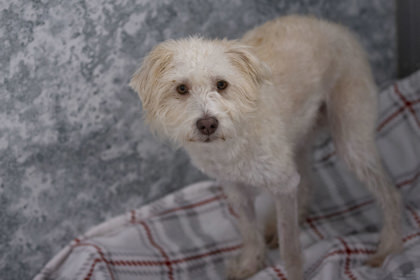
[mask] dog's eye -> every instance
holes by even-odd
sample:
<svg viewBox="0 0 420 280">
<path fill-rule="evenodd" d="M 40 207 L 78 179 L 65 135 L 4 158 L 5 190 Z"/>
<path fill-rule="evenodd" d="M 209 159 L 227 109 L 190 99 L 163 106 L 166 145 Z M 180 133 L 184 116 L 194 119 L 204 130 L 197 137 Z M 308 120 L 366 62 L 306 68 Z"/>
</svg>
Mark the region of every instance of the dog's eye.
<svg viewBox="0 0 420 280">
<path fill-rule="evenodd" d="M 222 80 L 218 81 L 217 81 L 216 85 L 218 90 L 223 90 L 227 88 L 228 84 L 226 81 Z"/>
<path fill-rule="evenodd" d="M 188 93 L 188 87 L 184 84 L 182 84 L 178 86 L 177 87 L 176 89 L 179 94 L 184 95 Z"/>
</svg>

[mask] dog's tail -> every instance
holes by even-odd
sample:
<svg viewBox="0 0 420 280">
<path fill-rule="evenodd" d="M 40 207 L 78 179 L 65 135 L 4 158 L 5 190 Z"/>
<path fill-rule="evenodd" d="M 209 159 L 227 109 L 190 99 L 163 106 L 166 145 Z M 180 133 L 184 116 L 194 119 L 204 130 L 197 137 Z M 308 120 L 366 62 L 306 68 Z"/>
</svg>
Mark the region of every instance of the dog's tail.
<svg viewBox="0 0 420 280">
<path fill-rule="evenodd" d="M 348 64 L 328 98 L 327 103 L 328 122 L 334 142 L 337 153 L 346 164 L 366 186 L 377 200 L 384 213 L 384 224 L 381 235 L 381 241 L 377 252 L 368 262 L 377 265 L 381 263 L 388 254 L 397 252 L 401 247 L 401 227 L 400 223 L 402 202 L 400 195 L 384 171 L 375 142 L 377 107 L 377 90 L 367 61 L 363 55 L 354 55 L 346 60 Z"/>
</svg>

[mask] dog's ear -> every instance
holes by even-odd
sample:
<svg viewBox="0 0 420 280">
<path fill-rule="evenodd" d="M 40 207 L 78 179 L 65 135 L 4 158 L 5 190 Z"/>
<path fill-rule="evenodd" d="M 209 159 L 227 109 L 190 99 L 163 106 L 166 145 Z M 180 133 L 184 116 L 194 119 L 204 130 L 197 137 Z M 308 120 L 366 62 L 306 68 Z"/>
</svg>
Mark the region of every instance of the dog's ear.
<svg viewBox="0 0 420 280">
<path fill-rule="evenodd" d="M 167 44 L 163 43 L 156 46 L 144 59 L 141 67 L 136 71 L 131 80 L 129 85 L 137 92 L 142 102 L 144 108 L 153 107 L 152 103 L 157 99 L 153 98 L 153 94 L 157 89 L 158 84 L 159 80 L 162 76 L 168 69 L 173 55 L 165 45 Z"/>
<path fill-rule="evenodd" d="M 263 62 L 256 57 L 252 52 L 252 48 L 248 46 L 239 44 L 240 43 L 235 43 L 229 47 L 226 52 L 230 57 L 232 64 L 239 69 L 242 73 L 251 78 L 252 82 L 256 85 L 259 85 L 263 83 L 263 81 L 268 80 L 270 76 L 270 70 L 268 66 Z"/>
</svg>

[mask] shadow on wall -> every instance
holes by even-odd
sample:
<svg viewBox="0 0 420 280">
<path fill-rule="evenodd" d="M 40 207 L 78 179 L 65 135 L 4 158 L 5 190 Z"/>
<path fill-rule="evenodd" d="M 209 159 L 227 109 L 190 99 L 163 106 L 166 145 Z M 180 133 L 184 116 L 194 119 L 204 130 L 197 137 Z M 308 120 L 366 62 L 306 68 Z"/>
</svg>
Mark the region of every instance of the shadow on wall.
<svg viewBox="0 0 420 280">
<path fill-rule="evenodd" d="M 290 13 L 310 13 L 344 23 L 359 34 L 373 64 L 376 79 L 381 82 L 394 77 L 395 61 L 394 1 L 260 1 L 256 0 L 232 1 L 223 0 L 205 1 L 122 1 L 28 1 L 16 0 L 1 5 L 0 38 L 2 45 L 0 52 L 0 89 L 0 220 L 0 275 L 5 279 L 27 279 L 36 274 L 45 262 L 65 244 L 91 226 L 112 216 L 140 206 L 187 184 L 202 179 L 203 175 L 191 166 L 183 151 L 175 151 L 151 136 L 141 119 L 141 105 L 136 95 L 127 86 L 130 76 L 139 65 L 141 58 L 156 44 L 166 39 L 198 34 L 206 36 L 235 38 L 254 26 L 277 16 Z"/>
</svg>

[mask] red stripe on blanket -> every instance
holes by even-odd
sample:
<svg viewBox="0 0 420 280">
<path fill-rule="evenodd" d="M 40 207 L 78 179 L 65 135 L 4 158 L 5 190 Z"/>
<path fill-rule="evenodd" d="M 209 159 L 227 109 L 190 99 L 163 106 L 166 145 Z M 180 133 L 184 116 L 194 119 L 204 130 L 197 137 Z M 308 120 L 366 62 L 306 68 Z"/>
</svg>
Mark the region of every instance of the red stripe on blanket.
<svg viewBox="0 0 420 280">
<path fill-rule="evenodd" d="M 418 227 L 420 227 L 420 217 L 414 209 L 410 206 L 406 206 L 406 207 L 412 215 L 417 224 Z"/>
<path fill-rule="evenodd" d="M 397 84 L 394 84 L 394 91 L 403 102 L 405 104 L 388 117 L 378 126 L 377 131 L 378 131 L 382 130 L 385 125 L 387 124 L 402 112 L 406 109 L 408 109 L 413 115 L 416 121 L 420 128 L 420 123 L 416 113 L 412 106 L 415 104 L 420 103 L 420 99 L 418 99 L 410 101 L 403 95 L 399 89 Z"/>
<path fill-rule="evenodd" d="M 349 252 L 351 256 L 352 255 L 365 254 L 367 255 L 376 253 L 375 252 L 375 250 L 366 249 L 364 248 L 360 249 L 358 248 L 352 249 L 348 248 L 348 250 L 339 249 L 331 252 L 326 255 L 322 258 L 310 268 L 308 269 L 308 273 L 312 273 L 317 270 L 322 263 L 328 258 L 332 256 L 339 255 L 347 255 Z"/>
<path fill-rule="evenodd" d="M 397 187 L 400 188 L 406 185 L 408 185 L 414 182 L 415 181 L 416 181 L 420 174 L 420 171 L 419 171 L 410 179 L 408 179 L 402 182 L 398 183 L 397 182 Z"/>
<path fill-rule="evenodd" d="M 378 133 L 380 131 L 391 121 L 402 112 L 405 110 L 405 106 L 402 106 L 392 114 L 385 119 L 385 120 L 381 122 L 377 128 Z"/>
<path fill-rule="evenodd" d="M 159 216 L 174 212 L 176 211 L 189 209 L 204 205 L 218 200 L 226 198 L 226 196 L 224 195 L 217 195 L 219 196 L 212 197 L 201 201 L 193 204 L 182 206 L 171 209 L 166 210 L 156 215 L 158 215 Z"/>
<path fill-rule="evenodd" d="M 166 261 L 160 261 L 142 260 L 109 260 L 109 263 L 114 266 L 159 266 L 166 265 Z"/>
<path fill-rule="evenodd" d="M 222 253 L 230 252 L 238 249 L 242 247 L 242 244 L 240 244 L 235 246 L 218 249 L 216 249 L 212 251 L 200 254 L 200 255 L 191 256 L 180 259 L 173 260 L 172 263 L 178 263 L 190 261 L 195 260 L 206 257 Z"/>
<path fill-rule="evenodd" d="M 321 216 L 309 217 L 306 219 L 311 221 L 311 222 L 320 220 L 325 219 L 327 219 L 344 214 L 350 212 L 367 205 L 372 203 L 375 201 L 372 199 L 369 200 L 348 208 L 339 211 L 324 215 Z"/>
<path fill-rule="evenodd" d="M 114 280 L 115 279 L 113 275 L 112 271 L 109 265 L 109 263 L 105 257 L 105 255 L 100 247 L 94 244 L 88 243 L 80 243 L 80 241 L 81 240 L 77 239 L 77 243 L 73 245 L 73 248 L 78 247 L 82 247 L 86 246 L 87 247 L 94 247 L 100 257 L 95 259 L 90 268 L 88 273 L 84 279 L 85 280 L 89 280 L 91 277 L 93 273 L 96 263 L 101 262 L 103 261 L 105 264 L 107 268 L 109 274 L 112 280 Z"/>
<path fill-rule="evenodd" d="M 324 235 L 321 233 L 313 222 L 313 218 L 312 220 L 309 216 L 307 219 L 306 217 L 306 221 L 311 228 L 320 239 L 324 239 Z"/>
<path fill-rule="evenodd" d="M 170 280 L 173 280 L 173 271 L 172 264 L 169 257 L 160 245 L 156 243 L 152 235 L 152 233 L 148 225 L 143 221 L 140 222 L 140 223 L 144 228 L 146 232 L 148 238 L 150 242 L 161 254 L 165 260 L 165 265 L 167 266 L 168 270 L 168 276 Z"/>
<path fill-rule="evenodd" d="M 405 108 L 406 108 L 410 111 L 414 118 L 419 128 L 420 128 L 420 121 L 412 105 L 418 101 L 409 101 L 400 91 L 396 82 L 394 85 L 394 92 L 397 94 L 404 104 Z"/>
<path fill-rule="evenodd" d="M 420 236 L 420 232 L 418 232 L 407 236 L 403 238 L 403 242 L 406 242 L 416 237 L 419 237 Z"/>
<path fill-rule="evenodd" d="M 356 280 L 356 278 L 352 272 L 351 273 L 350 266 L 350 257 L 352 253 L 352 252 L 349 247 L 347 243 L 341 238 L 339 238 L 340 241 L 343 245 L 345 249 L 346 258 L 345 259 L 345 264 L 344 273 L 352 280 Z"/>
<path fill-rule="evenodd" d="M 237 250 L 242 247 L 242 244 L 241 244 L 233 246 L 217 249 L 197 255 L 190 256 L 185 258 L 175 259 L 171 261 L 171 264 L 175 264 L 192 261 L 211 256 L 215 255 L 229 252 Z M 167 261 L 162 261 L 142 260 L 111 260 L 107 261 L 112 265 L 117 266 L 157 266 L 166 265 Z"/>
<path fill-rule="evenodd" d="M 345 254 L 345 251 L 341 249 L 340 250 L 336 250 L 329 253 L 319 260 L 313 266 L 308 269 L 308 272 L 312 273 L 313 271 L 317 270 L 322 263 L 328 258 L 335 255 Z"/>
<path fill-rule="evenodd" d="M 146 218 L 149 218 L 157 216 L 161 216 L 169 213 L 176 212 L 176 211 L 189 209 L 205 205 L 206 204 L 226 198 L 225 194 L 216 196 L 200 201 L 196 203 L 191 204 L 178 207 L 169 209 L 148 217 Z M 137 221 L 136 216 L 135 210 L 131 210 L 130 221 L 133 224 L 140 223 L 143 221 Z"/>
<path fill-rule="evenodd" d="M 272 267 L 273 270 L 279 278 L 281 280 L 287 280 L 286 276 L 282 273 L 280 269 L 275 266 Z"/>
<path fill-rule="evenodd" d="M 103 258 L 96 258 L 93 263 L 89 271 L 88 276 L 84 279 L 88 279 L 92 276 L 94 267 L 97 263 L 104 262 L 114 266 L 160 266 L 164 265 L 167 266 L 168 262 L 167 260 L 163 261 L 147 260 L 115 260 Z M 242 243 L 234 246 L 217 249 L 197 255 L 195 255 L 170 261 L 172 265 L 175 264 L 192 261 L 211 256 L 224 253 L 231 252 L 237 250 L 242 247 Z M 83 244 L 87 246 L 92 246 L 92 244 Z"/>
<path fill-rule="evenodd" d="M 94 269 L 97 263 L 102 261 L 104 261 L 98 258 L 95 258 L 92 264 L 88 273 L 84 279 L 84 280 L 88 280 L 92 277 Z"/>
</svg>

